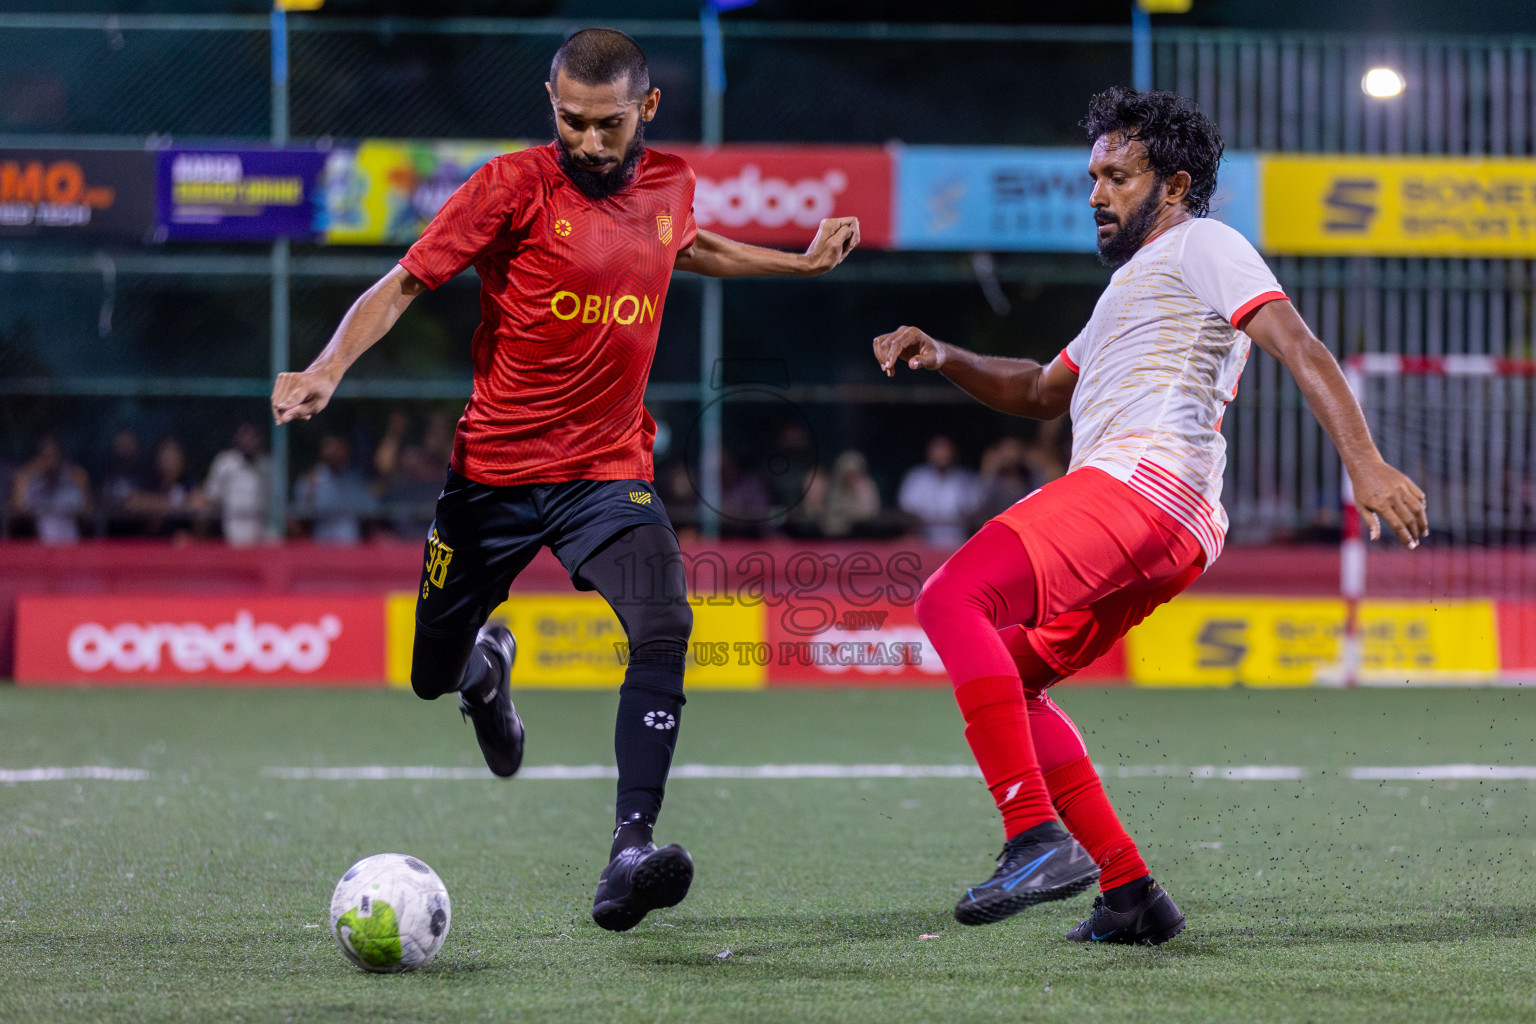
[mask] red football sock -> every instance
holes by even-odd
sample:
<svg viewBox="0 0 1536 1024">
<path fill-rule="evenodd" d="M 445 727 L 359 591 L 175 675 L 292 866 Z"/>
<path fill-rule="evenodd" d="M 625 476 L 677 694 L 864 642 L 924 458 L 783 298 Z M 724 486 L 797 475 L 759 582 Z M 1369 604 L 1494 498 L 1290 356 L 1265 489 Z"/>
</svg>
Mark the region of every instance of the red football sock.
<svg viewBox="0 0 1536 1024">
<path fill-rule="evenodd" d="M 1056 816 L 1036 757 L 1022 687 L 1009 651 L 997 632 L 998 627 L 1029 621 L 1035 613 L 1035 586 L 1031 564 L 1017 535 L 1001 524 L 988 523 L 928 580 L 915 609 L 922 627 L 955 683 L 956 699 L 966 723 L 966 738 L 1004 819 L 1005 835 L 1010 837 Z"/>
<path fill-rule="evenodd" d="M 1122 826 L 1104 791 L 1101 780 L 1086 756 L 1047 773 L 1046 779 L 1055 807 L 1067 828 L 1101 868 L 1100 889 L 1106 891 L 1148 875 L 1149 871 L 1134 842 Z"/>
<path fill-rule="evenodd" d="M 1046 689 L 1060 679 L 1059 673 L 1035 651 L 1023 629 L 1004 630 L 1002 636 L 1018 670 L 1026 697 L 1032 739 L 1056 810 L 1067 828 L 1101 868 L 1101 890 L 1108 890 L 1149 874 L 1134 842 L 1122 826 L 1089 759 L 1081 733 L 1066 713 L 1050 699 Z"/>
<path fill-rule="evenodd" d="M 1005 837 L 1010 838 L 1040 823 L 1057 819 L 1047 786 L 1036 759 L 1022 689 L 1017 677 L 997 676 L 971 680 L 956 686 L 956 698 L 966 722 L 965 736 L 1003 819 Z"/>
</svg>

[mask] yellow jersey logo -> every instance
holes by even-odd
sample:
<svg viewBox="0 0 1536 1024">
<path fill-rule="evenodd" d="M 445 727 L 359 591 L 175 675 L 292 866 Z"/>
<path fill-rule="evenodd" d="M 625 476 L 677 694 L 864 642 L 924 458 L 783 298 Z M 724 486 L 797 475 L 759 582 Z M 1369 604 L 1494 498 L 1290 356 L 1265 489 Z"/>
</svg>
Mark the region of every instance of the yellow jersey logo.
<svg viewBox="0 0 1536 1024">
<path fill-rule="evenodd" d="M 558 291 L 553 297 L 550 304 L 552 315 L 563 321 L 571 321 L 579 316 L 581 324 L 616 323 L 627 326 L 636 322 L 647 323 L 655 320 L 660 296 L 608 295 L 590 294 L 583 296 L 567 291 Z"/>
<path fill-rule="evenodd" d="M 673 236 L 673 218 L 667 214 L 659 214 L 656 219 L 658 236 L 660 241 L 663 245 L 667 245 L 671 243 Z"/>
<path fill-rule="evenodd" d="M 572 224 L 567 220 L 562 218 L 555 221 L 553 229 L 557 235 L 563 238 L 569 236 L 572 231 Z"/>
<path fill-rule="evenodd" d="M 652 493 L 645 491 L 631 491 L 628 496 L 633 503 L 643 505 L 649 505 L 652 501 Z"/>
</svg>

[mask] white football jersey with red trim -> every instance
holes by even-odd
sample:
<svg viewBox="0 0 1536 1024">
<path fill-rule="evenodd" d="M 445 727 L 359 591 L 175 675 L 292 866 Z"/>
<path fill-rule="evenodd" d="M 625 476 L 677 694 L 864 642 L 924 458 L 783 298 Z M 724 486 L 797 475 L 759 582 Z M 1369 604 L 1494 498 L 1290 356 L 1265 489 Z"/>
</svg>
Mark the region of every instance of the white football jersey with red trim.
<svg viewBox="0 0 1536 1024">
<path fill-rule="evenodd" d="M 1172 227 L 1143 245 L 1132 259 L 1116 271 L 1084 329 L 1057 357 L 1079 376 L 1071 406 L 1073 437 L 1072 470 L 1093 465 L 1130 485 L 1188 527 L 1200 541 L 1209 563 L 1219 555 L 1229 522 L 1220 502 L 1226 453 L 1220 425 L 1226 406 L 1233 399 L 1250 350 L 1250 339 L 1235 326 L 1267 301 L 1286 298 L 1273 274 L 1250 243 L 1235 230 L 1219 222 L 1197 217 Z"/>
</svg>

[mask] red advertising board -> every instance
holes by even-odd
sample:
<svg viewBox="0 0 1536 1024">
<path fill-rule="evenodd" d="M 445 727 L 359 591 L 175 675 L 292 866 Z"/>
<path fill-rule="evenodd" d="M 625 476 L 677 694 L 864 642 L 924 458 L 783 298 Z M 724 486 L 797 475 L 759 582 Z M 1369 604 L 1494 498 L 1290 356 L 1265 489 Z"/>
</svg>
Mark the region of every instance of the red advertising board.
<svg viewBox="0 0 1536 1024">
<path fill-rule="evenodd" d="M 912 606 L 884 601 L 863 605 L 832 599 L 764 607 L 768 686 L 919 686 L 950 685 L 948 674 L 917 620 Z M 1093 686 L 1124 685 L 1127 679 L 1123 640 L 1097 662 L 1063 682 Z"/>
<path fill-rule="evenodd" d="M 87 597 L 23 597 L 18 600 L 16 680 L 20 685 L 228 683 L 243 685 L 384 685 L 384 600 L 378 596 L 297 597 L 103 596 Z"/>
<path fill-rule="evenodd" d="M 1497 606 L 1498 635 L 1500 668 L 1510 677 L 1529 677 L 1536 674 L 1536 603 L 1499 602 Z"/>
<path fill-rule="evenodd" d="M 863 247 L 888 249 L 892 243 L 893 162 L 890 155 L 881 147 L 734 145 L 713 149 L 690 145 L 658 144 L 657 148 L 684 158 L 695 172 L 697 182 L 694 209 L 697 226 L 730 238 L 749 243 L 804 250 L 825 217 L 858 216 Z"/>
</svg>

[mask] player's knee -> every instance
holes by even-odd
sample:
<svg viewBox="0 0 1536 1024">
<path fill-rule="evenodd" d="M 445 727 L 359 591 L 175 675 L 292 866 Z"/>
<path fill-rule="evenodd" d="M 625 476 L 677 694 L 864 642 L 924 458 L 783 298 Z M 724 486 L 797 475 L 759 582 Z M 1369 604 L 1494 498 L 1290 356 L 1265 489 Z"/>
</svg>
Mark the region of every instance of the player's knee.
<svg viewBox="0 0 1536 1024">
<path fill-rule="evenodd" d="M 692 622 L 692 609 L 686 602 L 678 601 L 650 608 L 645 615 L 631 622 L 630 651 L 621 693 L 636 697 L 645 696 L 675 700 L 679 708 L 683 701 L 683 680 Z"/>
<path fill-rule="evenodd" d="M 411 676 L 411 685 L 414 693 L 423 700 L 434 700 L 448 692 L 452 687 L 443 687 L 441 678 L 430 678 L 425 674 L 413 669 Z"/>
<path fill-rule="evenodd" d="M 469 657 L 475 641 L 475 634 L 471 632 L 454 636 L 436 636 L 418 626 L 412 653 L 410 680 L 413 691 L 421 699 L 432 700 L 458 690 Z"/>
<path fill-rule="evenodd" d="M 643 615 L 631 616 L 631 649 L 634 653 L 651 652 L 662 652 L 675 653 L 679 656 L 685 655 L 693 624 L 693 610 L 686 601 L 678 600 L 646 607 Z"/>
<path fill-rule="evenodd" d="M 942 567 L 924 583 L 914 607 L 914 611 L 920 625 L 931 637 L 939 625 L 946 607 L 952 607 L 958 595 L 949 592 L 954 589 L 949 580 L 949 576 Z"/>
<path fill-rule="evenodd" d="M 994 626 L 1004 614 L 1004 602 L 995 588 L 966 568 L 957 569 L 946 562 L 925 583 L 914 606 L 914 611 L 919 623 L 931 639 L 948 628 L 972 622 L 978 617 Z"/>
<path fill-rule="evenodd" d="M 410 682 L 414 693 L 423 700 L 434 700 L 446 694 L 457 690 L 459 682 L 457 678 L 450 679 L 440 666 L 424 666 L 418 663 L 413 663 Z"/>
<path fill-rule="evenodd" d="M 669 603 L 660 619 L 658 629 L 661 634 L 669 638 L 679 640 L 685 645 L 691 637 L 694 616 L 692 607 L 686 601 L 680 600 Z"/>
</svg>

